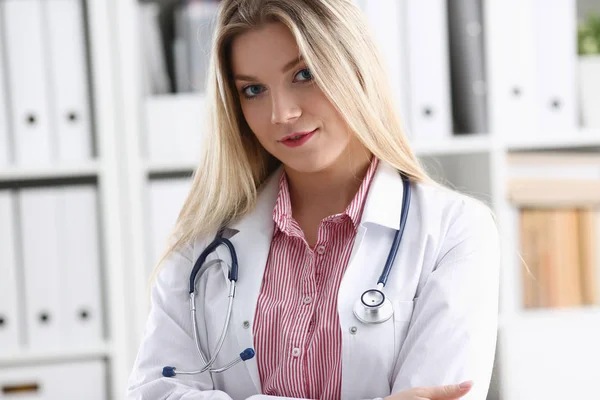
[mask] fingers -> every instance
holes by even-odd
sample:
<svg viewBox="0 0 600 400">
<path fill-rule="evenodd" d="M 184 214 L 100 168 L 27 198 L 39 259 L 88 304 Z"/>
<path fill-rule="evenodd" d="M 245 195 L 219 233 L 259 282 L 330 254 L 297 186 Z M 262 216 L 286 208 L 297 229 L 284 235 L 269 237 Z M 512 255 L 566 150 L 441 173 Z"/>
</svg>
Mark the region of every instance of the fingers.
<svg viewBox="0 0 600 400">
<path fill-rule="evenodd" d="M 433 400 L 447 400 L 458 399 L 467 394 L 471 389 L 473 385 L 473 381 L 466 381 L 459 384 L 451 385 L 447 385 L 432 387 L 416 388 L 416 394 L 420 397 Z"/>
</svg>

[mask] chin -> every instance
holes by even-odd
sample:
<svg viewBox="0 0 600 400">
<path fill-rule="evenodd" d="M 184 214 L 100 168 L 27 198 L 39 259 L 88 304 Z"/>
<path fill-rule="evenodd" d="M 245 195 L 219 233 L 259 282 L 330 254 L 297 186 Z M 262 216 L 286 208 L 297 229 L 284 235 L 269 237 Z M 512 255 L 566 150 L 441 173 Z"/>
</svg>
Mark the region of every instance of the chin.
<svg viewBox="0 0 600 400">
<path fill-rule="evenodd" d="M 308 157 L 305 155 L 304 157 L 300 157 L 293 159 L 280 159 L 285 167 L 297 172 L 302 173 L 310 174 L 311 173 L 317 173 L 325 170 L 335 163 L 338 158 L 333 155 L 329 155 L 326 157 Z"/>
</svg>

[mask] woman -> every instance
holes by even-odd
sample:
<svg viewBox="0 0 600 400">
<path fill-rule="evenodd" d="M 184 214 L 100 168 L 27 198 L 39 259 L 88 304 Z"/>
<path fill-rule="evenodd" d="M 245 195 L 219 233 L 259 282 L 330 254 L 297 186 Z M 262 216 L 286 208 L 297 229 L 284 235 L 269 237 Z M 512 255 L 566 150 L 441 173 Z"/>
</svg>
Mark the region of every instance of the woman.
<svg viewBox="0 0 600 400">
<path fill-rule="evenodd" d="M 496 340 L 499 255 L 497 232 L 490 210 L 477 201 L 435 184 L 422 170 L 403 133 L 381 62 L 362 16 L 351 0 L 223 0 L 217 22 L 209 82 L 210 120 L 205 154 L 177 223 L 176 239 L 157 272 L 147 327 L 129 383 L 129 399 L 245 399 L 290 398 L 323 399 L 484 399 L 489 385 Z M 188 307 L 190 271 L 215 235 L 229 239 L 237 252 L 239 274 L 229 327 L 212 368 L 224 366 L 246 348 L 253 349 L 256 356 L 223 372 L 183 374 L 205 366 L 196 348 L 194 330 Z M 208 358 L 214 357 L 227 315 L 229 295 L 228 265 L 234 261 L 222 245 L 208 256 L 205 271 L 194 280 L 198 348 Z M 375 324 L 363 320 L 385 314 L 355 314 L 354 309 L 363 292 L 376 286 L 405 209 L 406 216 L 404 233 L 385 288 L 379 287 L 389 301 L 387 317 Z"/>
</svg>

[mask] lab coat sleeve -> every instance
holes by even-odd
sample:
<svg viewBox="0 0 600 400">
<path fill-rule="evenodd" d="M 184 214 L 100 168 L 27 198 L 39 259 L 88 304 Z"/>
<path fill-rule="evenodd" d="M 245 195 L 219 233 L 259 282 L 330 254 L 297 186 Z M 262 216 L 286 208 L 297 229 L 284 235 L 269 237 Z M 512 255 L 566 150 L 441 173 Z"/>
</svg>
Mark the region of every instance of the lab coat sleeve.
<svg viewBox="0 0 600 400">
<path fill-rule="evenodd" d="M 254 395 L 245 400 L 312 400 L 310 399 L 302 399 L 298 398 L 282 397 L 265 395 L 257 394 L 259 395 Z M 381 398 L 375 398 L 373 399 L 362 399 L 365 400 L 384 400 Z"/>
<path fill-rule="evenodd" d="M 128 382 L 127 399 L 134 400 L 176 399 L 187 400 L 232 400 L 224 391 L 214 390 L 210 374 L 182 375 L 168 378 L 161 375 L 163 366 L 176 366 L 179 370 L 190 371 L 199 369 L 201 362 L 195 346 L 189 312 L 187 281 L 192 267 L 192 251 L 191 246 L 171 254 L 162 267 L 151 290 L 151 308 L 140 347 Z"/>
<path fill-rule="evenodd" d="M 463 400 L 485 400 L 491 379 L 497 336 L 500 254 L 499 231 L 488 207 L 466 198 L 456 207 L 443 239 L 438 246 L 440 250 L 434 267 L 417 296 L 409 329 L 397 362 L 399 367 L 393 386 L 392 394 L 416 387 L 459 383 L 471 379 L 475 384 Z"/>
</svg>

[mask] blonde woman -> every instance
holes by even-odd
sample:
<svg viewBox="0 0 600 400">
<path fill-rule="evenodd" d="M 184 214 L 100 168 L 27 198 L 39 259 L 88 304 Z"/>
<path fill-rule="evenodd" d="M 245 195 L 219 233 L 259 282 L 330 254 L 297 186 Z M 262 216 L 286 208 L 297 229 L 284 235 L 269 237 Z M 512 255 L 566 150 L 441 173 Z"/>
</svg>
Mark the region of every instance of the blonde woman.
<svg viewBox="0 0 600 400">
<path fill-rule="evenodd" d="M 424 172 L 406 140 L 379 56 L 360 12 L 351 0 L 222 0 L 218 17 L 208 85 L 209 116 L 206 151 L 176 225 L 175 241 L 157 270 L 146 331 L 129 381 L 128 399 L 376 399 L 401 400 L 424 399 L 485 399 L 490 380 L 496 340 L 499 257 L 498 233 L 489 209 L 477 201 L 434 183 Z"/>
</svg>

